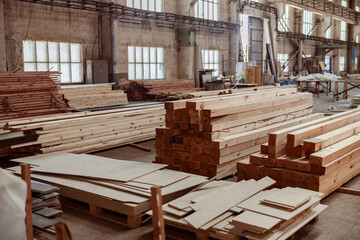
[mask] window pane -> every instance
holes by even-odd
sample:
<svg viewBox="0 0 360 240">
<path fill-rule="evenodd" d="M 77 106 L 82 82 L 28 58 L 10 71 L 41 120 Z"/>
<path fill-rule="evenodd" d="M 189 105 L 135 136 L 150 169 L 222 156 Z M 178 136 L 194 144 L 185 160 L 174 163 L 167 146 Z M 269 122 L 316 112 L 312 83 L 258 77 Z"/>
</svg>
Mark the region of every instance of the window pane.
<svg viewBox="0 0 360 240">
<path fill-rule="evenodd" d="M 150 51 L 148 47 L 143 47 L 143 62 L 145 63 L 149 63 L 150 61 Z"/>
<path fill-rule="evenodd" d="M 78 63 L 82 62 L 81 61 L 81 45 L 79 44 L 71 44 L 71 62 Z"/>
<path fill-rule="evenodd" d="M 162 0 L 156 0 L 156 11 L 158 12 L 162 12 Z"/>
<path fill-rule="evenodd" d="M 52 71 L 60 71 L 59 63 L 49 63 L 49 70 Z"/>
<path fill-rule="evenodd" d="M 37 66 L 37 71 L 48 71 L 49 70 L 48 63 L 38 63 Z"/>
<path fill-rule="evenodd" d="M 210 51 L 209 58 L 209 62 L 212 63 L 214 62 L 214 51 Z"/>
<path fill-rule="evenodd" d="M 155 11 L 155 0 L 149 0 L 149 10 L 151 11 Z"/>
<path fill-rule="evenodd" d="M 214 63 L 219 63 L 219 51 L 214 51 Z"/>
<path fill-rule="evenodd" d="M 137 63 L 141 63 L 142 61 L 142 47 L 136 47 L 136 61 Z"/>
<path fill-rule="evenodd" d="M 55 42 L 48 42 L 49 60 L 49 62 L 59 62 L 60 58 L 59 60 L 59 44 Z"/>
<path fill-rule="evenodd" d="M 60 61 L 63 62 L 70 62 L 70 54 L 69 56 L 70 50 L 70 44 L 68 43 L 60 43 Z"/>
<path fill-rule="evenodd" d="M 70 75 L 71 77 L 70 72 L 70 64 L 64 63 L 62 63 L 61 66 L 61 83 L 69 83 L 71 82 Z"/>
<path fill-rule="evenodd" d="M 218 4 L 214 4 L 214 16 L 213 20 L 219 21 L 217 20 L 219 20 L 218 13 Z"/>
<path fill-rule="evenodd" d="M 133 47 L 129 46 L 128 49 L 128 62 L 134 63 L 135 61 L 135 47 Z"/>
<path fill-rule="evenodd" d="M 157 58 L 156 57 L 156 48 L 150 48 L 150 61 L 151 63 L 155 63 Z"/>
<path fill-rule="evenodd" d="M 34 63 L 24 63 L 24 71 L 36 71 L 36 64 Z"/>
<path fill-rule="evenodd" d="M 81 64 L 79 63 L 72 63 L 71 65 L 72 83 L 81 83 L 82 81 L 82 77 Z"/>
<path fill-rule="evenodd" d="M 35 62 L 35 42 L 31 41 L 24 41 L 23 44 L 23 50 L 24 62 Z"/>
<path fill-rule="evenodd" d="M 145 64 L 143 65 L 144 69 L 144 79 L 150 79 L 150 64 Z"/>
<path fill-rule="evenodd" d="M 134 8 L 135 8 L 141 9 L 141 5 L 140 2 L 142 1 L 138 0 L 134 0 Z"/>
<path fill-rule="evenodd" d="M 133 7 L 133 0 L 127 0 L 127 6 L 129 7 Z"/>
<path fill-rule="evenodd" d="M 157 62 L 159 63 L 163 63 L 164 62 L 163 58 L 164 54 L 163 52 L 163 48 L 157 48 Z"/>
<path fill-rule="evenodd" d="M 47 47 L 47 43 L 42 41 L 37 41 L 36 44 L 36 56 L 37 62 L 48 62 Z"/>
<path fill-rule="evenodd" d="M 208 3 L 206 2 L 204 2 L 204 19 L 209 19 L 209 12 Z"/>
<path fill-rule="evenodd" d="M 156 73 L 156 64 L 150 64 L 150 79 L 156 79 L 157 75 L 156 77 L 157 74 Z"/>
<path fill-rule="evenodd" d="M 143 73 L 142 75 L 143 71 L 143 67 L 142 64 L 136 64 L 136 79 L 143 79 Z"/>
<path fill-rule="evenodd" d="M 209 3 L 209 19 L 213 20 L 214 19 L 213 16 L 213 9 L 214 11 L 213 6 L 214 6 L 213 3 Z"/>
<path fill-rule="evenodd" d="M 129 64 L 128 69 L 128 76 L 129 80 L 135 80 L 135 64 Z"/>
<path fill-rule="evenodd" d="M 164 78 L 164 68 L 163 64 L 157 64 L 157 78 L 162 79 Z"/>
<path fill-rule="evenodd" d="M 142 0 L 142 9 L 144 10 L 148 10 L 149 8 L 148 4 L 148 0 Z"/>
</svg>

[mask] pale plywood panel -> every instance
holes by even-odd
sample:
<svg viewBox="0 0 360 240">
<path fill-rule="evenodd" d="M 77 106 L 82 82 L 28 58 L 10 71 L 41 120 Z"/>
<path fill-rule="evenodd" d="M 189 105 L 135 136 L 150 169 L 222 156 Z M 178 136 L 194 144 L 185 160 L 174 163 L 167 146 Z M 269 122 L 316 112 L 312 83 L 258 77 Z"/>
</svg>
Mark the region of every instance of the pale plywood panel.
<svg viewBox="0 0 360 240">
<path fill-rule="evenodd" d="M 190 176 L 190 174 L 180 172 L 171 170 L 169 170 L 163 169 L 165 170 L 153 172 L 148 174 L 132 180 L 134 182 L 136 182 L 164 187 L 172 184 L 186 178 Z"/>
<path fill-rule="evenodd" d="M 240 228 L 246 229 L 247 230 L 252 231 L 252 229 L 257 229 L 256 232 L 258 232 L 262 233 L 266 231 L 271 229 L 281 222 L 281 219 L 273 217 L 268 216 L 250 211 L 246 211 L 233 218 L 231 224 Z"/>
</svg>

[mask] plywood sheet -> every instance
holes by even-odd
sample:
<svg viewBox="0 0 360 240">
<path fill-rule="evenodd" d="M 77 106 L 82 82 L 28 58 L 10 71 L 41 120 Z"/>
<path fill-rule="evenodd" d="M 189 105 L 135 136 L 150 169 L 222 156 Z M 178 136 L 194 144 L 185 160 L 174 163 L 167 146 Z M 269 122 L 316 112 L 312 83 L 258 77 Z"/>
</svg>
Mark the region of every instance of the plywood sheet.
<svg viewBox="0 0 360 240">
<path fill-rule="evenodd" d="M 266 231 L 271 229 L 281 222 L 281 219 L 273 217 L 268 216 L 250 211 L 245 211 L 232 219 L 232 224 L 235 226 L 251 231 L 253 228 L 258 229 L 262 232 Z"/>
<path fill-rule="evenodd" d="M 157 171 L 148 174 L 132 180 L 134 182 L 136 182 L 164 187 L 172 184 L 186 178 L 190 176 L 191 175 L 186 173 L 170 170 L 169 170 L 163 169 L 165 170 Z"/>
</svg>

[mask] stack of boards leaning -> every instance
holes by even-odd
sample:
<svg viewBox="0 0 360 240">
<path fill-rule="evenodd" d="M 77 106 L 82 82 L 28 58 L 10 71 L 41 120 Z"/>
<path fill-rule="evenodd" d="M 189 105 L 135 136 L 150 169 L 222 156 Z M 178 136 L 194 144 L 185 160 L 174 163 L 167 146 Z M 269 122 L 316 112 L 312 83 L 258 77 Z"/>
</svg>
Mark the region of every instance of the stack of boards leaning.
<svg viewBox="0 0 360 240">
<path fill-rule="evenodd" d="M 183 100 L 165 103 L 166 113 L 166 127 L 156 129 L 156 162 L 170 165 L 171 169 L 212 177 L 228 175 L 236 172 L 236 162 L 260 150 L 261 144 L 267 142 L 267 133 L 291 126 L 301 124 L 316 119 L 318 115 L 311 115 L 313 103 L 312 94 L 306 93 L 299 93 L 296 88 L 289 88 L 275 88 L 250 92 L 243 92 L 220 96 L 212 96 L 189 100 Z"/>
<path fill-rule="evenodd" d="M 85 109 L 103 107 L 110 106 L 123 105 L 128 104 L 127 96 L 123 90 L 112 90 L 113 84 L 98 84 L 94 85 L 80 85 L 62 86 L 58 93 L 63 94 L 66 101 L 70 108 L 74 110 L 79 109 Z"/>
<path fill-rule="evenodd" d="M 276 183 L 271 178 L 267 177 L 257 181 L 253 180 L 243 181 L 236 183 L 224 181 L 215 181 L 208 183 L 200 188 L 166 204 L 163 206 L 165 225 L 169 226 L 178 230 L 177 233 L 186 231 L 195 233 L 198 239 L 206 239 L 210 238 L 221 239 L 241 239 L 241 237 L 248 239 L 264 240 L 277 239 L 287 239 L 304 226 L 319 215 L 327 206 L 319 204 L 322 194 L 317 192 L 303 189 L 289 187 L 281 189 L 275 188 L 268 190 L 267 189 Z"/>
<path fill-rule="evenodd" d="M 142 218 L 145 212 L 151 209 L 150 192 L 151 187 L 156 186 L 162 186 L 163 200 L 166 202 L 173 200 L 185 194 L 197 186 L 207 181 L 205 177 L 164 169 L 167 165 L 112 159 L 98 156 L 82 154 L 58 153 L 47 154 L 11 160 L 18 163 L 26 163 L 31 164 L 31 178 L 58 187 L 63 206 L 64 205 L 88 212 L 93 215 L 121 224 L 131 227 L 139 227 L 142 223 Z M 8 168 L 8 170 L 20 175 L 20 166 Z"/>
<path fill-rule="evenodd" d="M 30 118 L 18 119 L 13 119 L 3 123 L 3 129 L 13 132 L 21 132 L 27 135 L 39 135 L 36 141 L 17 144 L 13 144 L 7 151 L 9 155 L 16 157 L 47 153 L 61 151 L 75 153 L 88 153 L 119 146 L 129 144 L 154 138 L 156 128 L 164 126 L 164 116 L 165 112 L 163 104 L 155 104 L 151 105 L 147 105 L 91 112 L 77 112 L 58 115 L 49 115 Z"/>
<path fill-rule="evenodd" d="M 353 110 L 329 116 L 318 115 L 317 119 L 312 121 L 283 128 L 279 130 L 270 132 L 267 143 L 262 146 L 261 152 L 253 154 L 248 158 L 238 162 L 238 180 L 249 179 L 259 179 L 265 176 L 269 176 L 277 182 L 277 187 L 285 187 L 287 186 L 298 187 L 321 192 L 327 195 L 334 191 L 342 185 L 360 173 L 360 109 Z"/>
</svg>

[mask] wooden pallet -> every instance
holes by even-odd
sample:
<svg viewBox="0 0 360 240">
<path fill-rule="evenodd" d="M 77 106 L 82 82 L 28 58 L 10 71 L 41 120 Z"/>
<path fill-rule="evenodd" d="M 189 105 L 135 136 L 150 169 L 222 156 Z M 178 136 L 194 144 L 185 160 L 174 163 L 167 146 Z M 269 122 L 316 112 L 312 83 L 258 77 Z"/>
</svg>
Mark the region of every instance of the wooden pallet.
<svg viewBox="0 0 360 240">
<path fill-rule="evenodd" d="M 78 200 L 73 199 L 68 197 L 61 196 L 60 199 L 62 206 L 63 206 L 79 211 L 113 222 L 130 228 L 135 228 L 140 227 L 147 218 L 146 218 L 145 214 L 140 214 L 135 216 L 131 216 L 121 213 L 102 207 L 95 205 L 97 204 L 90 203 L 90 199 L 86 202 Z"/>
</svg>

